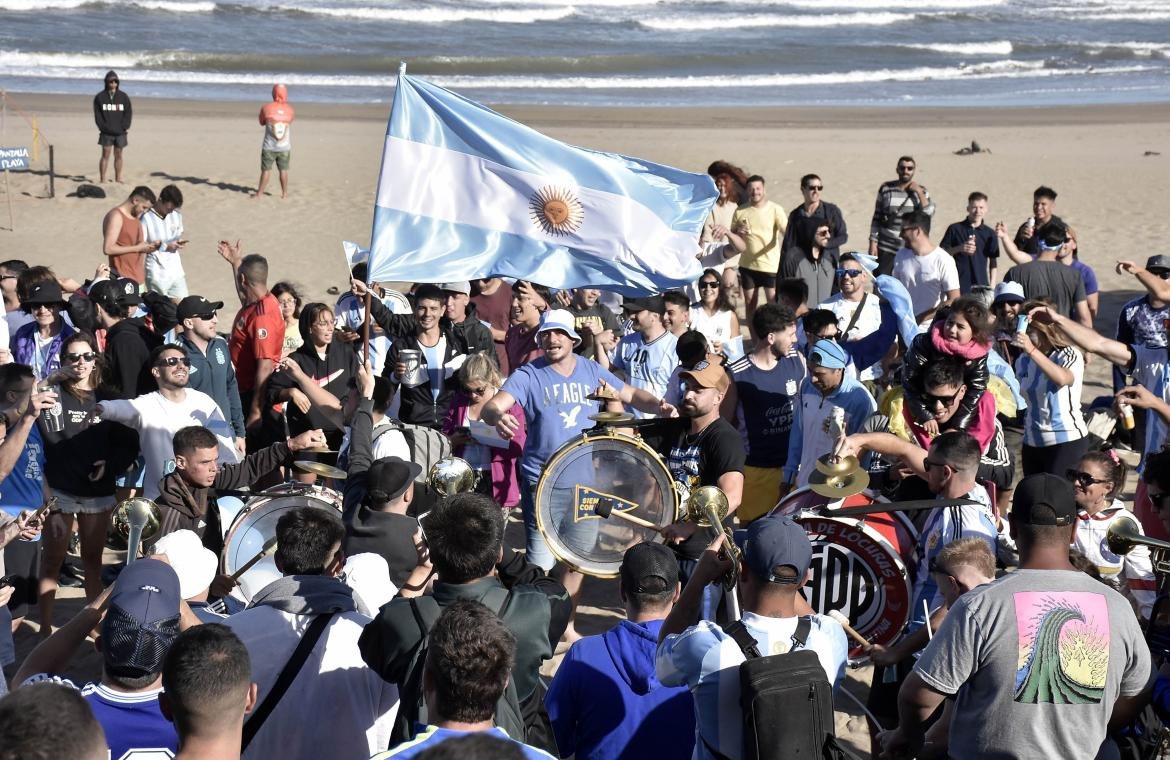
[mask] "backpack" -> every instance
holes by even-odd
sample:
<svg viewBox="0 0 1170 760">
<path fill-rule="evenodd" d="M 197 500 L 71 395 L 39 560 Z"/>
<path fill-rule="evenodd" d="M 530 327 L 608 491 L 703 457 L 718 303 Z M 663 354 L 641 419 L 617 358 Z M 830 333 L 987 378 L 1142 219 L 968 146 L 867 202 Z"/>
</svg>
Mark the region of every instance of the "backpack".
<svg viewBox="0 0 1170 760">
<path fill-rule="evenodd" d="M 746 659 L 739 667 L 741 705 L 743 716 L 743 760 L 777 760 L 781 758 L 823 758 L 827 760 L 847 757 L 836 742 L 832 688 L 815 651 L 803 649 L 811 628 L 811 617 L 799 617 L 792 639 L 792 649 L 786 653 L 762 657 L 754 638 L 740 620 L 724 628 L 742 650 Z M 720 760 L 727 759 L 699 735 L 703 744 L 712 755 Z"/>
<path fill-rule="evenodd" d="M 441 614 L 441 609 L 433 597 L 426 595 L 408 600 L 414 617 L 422 637 L 408 664 L 403 682 L 399 684 L 400 702 L 390 742 L 390 747 L 411 740 L 414 735 L 415 723 L 429 723 L 422 687 L 423 672 L 428 649 L 429 633 Z M 525 722 L 513 679 L 509 678 L 505 691 L 498 701 L 493 718 L 494 724 L 505 731 L 509 736 L 521 741 L 526 737 Z M 508 591 L 503 588 L 491 588 L 482 601 L 487 607 L 497 614 L 507 600 Z"/>
</svg>

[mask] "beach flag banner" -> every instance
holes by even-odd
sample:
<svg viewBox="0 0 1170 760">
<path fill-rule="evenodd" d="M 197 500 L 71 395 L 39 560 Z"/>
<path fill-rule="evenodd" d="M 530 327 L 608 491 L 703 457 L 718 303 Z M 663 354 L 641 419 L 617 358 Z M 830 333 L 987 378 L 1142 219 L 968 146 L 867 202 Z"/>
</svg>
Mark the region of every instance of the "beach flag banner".
<svg viewBox="0 0 1170 760">
<path fill-rule="evenodd" d="M 554 288 L 594 286 L 629 295 L 655 293 L 688 284 L 700 276 L 698 236 L 718 193 L 710 177 L 619 155 L 584 149 L 556 141 L 466 98 L 400 71 L 389 123 L 377 193 L 369 259 L 369 281 L 446 282 L 497 276 L 532 280 Z"/>
<path fill-rule="evenodd" d="M 359 245 L 350 241 L 343 241 L 342 245 L 348 268 L 350 271 L 357 265 L 368 261 L 369 255 L 368 249 L 363 248 Z"/>
</svg>

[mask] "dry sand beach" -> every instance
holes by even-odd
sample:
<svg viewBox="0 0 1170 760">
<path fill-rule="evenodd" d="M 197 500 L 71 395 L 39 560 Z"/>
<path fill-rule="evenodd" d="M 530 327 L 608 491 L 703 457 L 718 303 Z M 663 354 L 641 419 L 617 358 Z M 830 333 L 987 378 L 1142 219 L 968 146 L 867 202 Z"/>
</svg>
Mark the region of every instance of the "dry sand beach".
<svg viewBox="0 0 1170 760">
<path fill-rule="evenodd" d="M 624 153 L 700 172 L 714 159 L 725 159 L 768 178 L 769 197 L 789 209 L 800 200 L 798 178 L 813 171 L 824 179 L 826 199 L 842 207 L 851 235 L 846 249 L 864 249 L 876 186 L 893 176 L 897 156 L 911 153 L 918 161 L 918 177 L 937 202 L 935 240 L 949 223 L 963 218 L 967 193 L 978 188 L 990 196 L 989 222 L 1004 220 L 1012 229 L 1030 215 L 1031 190 L 1042 183 L 1058 190 L 1057 213 L 1079 230 L 1081 258 L 1096 269 L 1102 292 L 1098 329 L 1111 335 L 1119 306 L 1136 294 L 1136 280 L 1114 273 L 1118 258 L 1139 260 L 1164 251 L 1170 235 L 1170 214 L 1165 191 L 1170 149 L 1170 105 L 1112 107 L 935 109 L 742 109 L 705 107 L 693 109 L 522 107 L 499 110 L 557 138 L 593 149 Z M 227 303 L 220 320 L 225 329 L 236 307 L 228 266 L 214 253 L 217 240 L 242 238 L 246 251 L 267 255 L 274 281 L 286 278 L 302 285 L 311 299 L 334 300 L 325 289 L 346 283 L 341 240 L 367 243 L 388 107 L 297 105 L 289 198 L 248 199 L 257 179 L 261 133 L 253 104 L 136 99 L 123 185 L 106 185 L 107 201 L 64 197 L 81 181 L 96 181 L 98 150 L 88 97 L 21 95 L 16 103 L 38 116 L 40 130 L 55 145 L 58 198 L 46 200 L 44 174 L 12 174 L 16 230 L 0 229 L 0 259 L 17 258 L 50 265 L 60 274 L 84 280 L 100 261 L 100 225 L 103 214 L 139 183 L 157 189 L 174 181 L 186 196 L 183 212 L 190 244 L 184 256 L 191 291 Z M 612 624 L 618 604 L 616 584 L 589 581 L 577 628 L 593 634 Z M 868 749 L 864 721 L 843 700 L 839 731 L 856 750 Z M 1084 400 L 1107 391 L 1108 367 L 1100 359 L 1091 363 Z M 22 122 L 9 113 L 4 145 L 28 145 Z M 953 152 L 976 139 L 992 153 L 958 157 Z M 863 693 L 869 670 L 851 673 L 850 691 Z M 28 625 L 17 638 L 22 656 L 36 641 Z M 91 657 L 78 666 L 74 675 L 93 678 Z M 77 603 L 60 604 L 58 625 Z M 0 227 L 8 227 L 7 210 L 0 199 Z"/>
</svg>

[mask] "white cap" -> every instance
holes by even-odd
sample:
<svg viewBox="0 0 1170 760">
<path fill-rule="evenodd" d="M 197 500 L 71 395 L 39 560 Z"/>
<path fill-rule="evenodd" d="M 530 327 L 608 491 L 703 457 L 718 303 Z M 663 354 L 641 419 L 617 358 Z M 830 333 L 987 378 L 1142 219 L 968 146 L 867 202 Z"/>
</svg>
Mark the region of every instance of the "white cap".
<svg viewBox="0 0 1170 760">
<path fill-rule="evenodd" d="M 184 600 L 190 599 L 208 589 L 216 573 L 218 562 L 215 554 L 203 546 L 199 537 L 192 530 L 179 530 L 165 535 L 157 540 L 152 551 L 154 555 L 165 554 L 171 566 L 179 577 L 180 593 Z"/>
</svg>

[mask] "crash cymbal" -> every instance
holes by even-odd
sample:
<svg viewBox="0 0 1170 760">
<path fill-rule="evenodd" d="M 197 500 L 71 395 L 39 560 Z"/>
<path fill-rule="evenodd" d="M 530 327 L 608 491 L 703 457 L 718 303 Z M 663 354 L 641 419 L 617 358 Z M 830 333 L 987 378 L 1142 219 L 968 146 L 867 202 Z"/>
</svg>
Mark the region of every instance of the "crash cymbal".
<svg viewBox="0 0 1170 760">
<path fill-rule="evenodd" d="M 344 479 L 348 476 L 345 471 L 333 466 L 320 462 L 305 460 L 299 460 L 294 462 L 294 466 L 301 471 L 315 474 L 324 477 L 335 479 Z"/>
<path fill-rule="evenodd" d="M 811 474 L 808 481 L 810 490 L 820 495 L 834 500 L 843 499 L 861 492 L 868 487 L 870 480 L 869 472 L 859 469 L 854 472 L 843 475 L 828 475 L 818 470 Z"/>
<path fill-rule="evenodd" d="M 816 460 L 816 469 L 826 475 L 847 475 L 861 468 L 856 456 L 836 457 L 831 454 L 827 454 L 820 457 Z"/>
<path fill-rule="evenodd" d="M 624 412 L 600 412 L 591 415 L 587 418 L 593 421 L 604 424 L 630 421 L 634 419 L 632 414 Z"/>
<path fill-rule="evenodd" d="M 620 396 L 611 388 L 607 386 L 605 391 L 599 389 L 592 392 L 585 397 L 589 400 L 598 401 L 620 401 Z"/>
<path fill-rule="evenodd" d="M 300 453 L 323 454 L 334 454 L 339 452 L 325 447 L 314 447 L 312 448 L 306 448 L 298 450 Z"/>
</svg>

